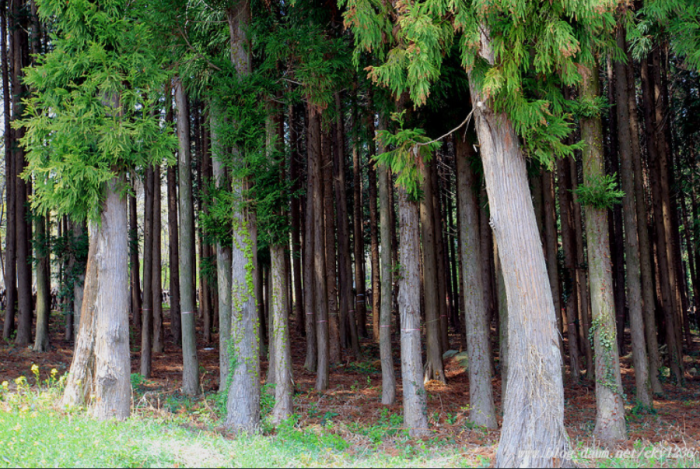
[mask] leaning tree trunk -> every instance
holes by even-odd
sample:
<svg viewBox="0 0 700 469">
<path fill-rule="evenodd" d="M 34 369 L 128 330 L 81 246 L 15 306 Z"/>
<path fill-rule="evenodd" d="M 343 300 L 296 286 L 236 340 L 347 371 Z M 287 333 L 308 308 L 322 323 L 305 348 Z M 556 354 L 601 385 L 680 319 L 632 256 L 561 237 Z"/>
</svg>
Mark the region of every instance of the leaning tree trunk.
<svg viewBox="0 0 700 469">
<path fill-rule="evenodd" d="M 555 464 L 569 464 L 570 461 L 558 459 L 570 449 L 564 422 L 564 400 L 561 370 L 562 360 L 557 338 L 558 331 L 546 267 L 529 190 L 524 156 L 518 144 L 518 137 L 506 114 L 494 112 L 483 94 L 470 79 L 471 98 L 476 107 L 475 117 L 482 157 L 492 225 L 498 247 L 508 302 L 508 393 L 505 400 L 503 426 L 496 461 L 496 467 L 520 467 L 529 466 L 550 467 Z M 495 62 L 490 48 L 490 39 L 482 32 L 480 53 L 491 63 Z"/>
<path fill-rule="evenodd" d="M 230 358 L 229 354 L 231 327 L 231 308 L 232 292 L 231 287 L 232 271 L 231 247 L 223 245 L 219 240 L 216 245 L 219 322 L 219 391 L 223 392 L 227 389 L 230 370 Z M 219 132 L 220 120 L 220 113 L 213 103 L 209 113 L 211 129 L 213 176 L 219 190 L 229 190 L 227 176 L 222 161 L 224 157 L 224 147 L 220 141 Z"/>
<path fill-rule="evenodd" d="M 390 214 L 389 197 L 388 193 L 391 189 L 391 182 L 386 165 L 380 165 L 378 169 L 380 210 L 379 210 L 381 237 L 381 293 L 382 291 L 379 318 L 379 332 L 380 356 L 382 371 L 382 404 L 391 405 L 395 402 L 396 394 L 396 381 L 392 354 L 391 333 L 392 285 L 392 259 L 390 225 Z M 384 119 L 380 118 L 380 130 L 385 130 L 386 124 Z M 385 149 L 381 143 L 379 153 L 384 153 Z"/>
<path fill-rule="evenodd" d="M 276 376 L 275 377 L 275 403 L 272 413 L 272 421 L 277 424 L 291 416 L 293 409 L 293 401 L 292 396 L 293 392 L 290 341 L 289 337 L 288 312 L 286 305 L 287 288 L 285 284 L 284 267 L 284 259 L 285 253 L 284 246 L 271 246 L 271 267 L 272 287 L 271 310 L 272 333 L 270 339 L 270 346 L 274 351 Z"/>
<path fill-rule="evenodd" d="M 125 181 L 125 177 L 116 177 L 107 183 L 105 200 L 103 204 L 100 225 L 91 241 L 96 243 L 95 258 L 97 273 L 97 290 L 95 300 L 95 358 L 94 387 L 95 401 L 92 405 L 91 413 L 100 420 L 128 418 L 130 414 L 131 396 L 130 376 L 129 319 L 128 240 L 127 206 L 126 199 L 120 194 Z"/>
<path fill-rule="evenodd" d="M 472 145 L 458 136 L 455 140 L 455 153 L 457 169 L 457 194 L 461 221 L 460 225 L 463 230 L 460 250 L 463 271 L 460 276 L 463 284 L 465 308 L 465 325 L 467 336 L 467 342 L 470 400 L 470 421 L 475 424 L 489 428 L 497 428 L 497 423 L 492 389 L 489 338 L 489 330 L 487 321 L 488 313 L 483 292 L 481 269 L 484 264 L 484 258 L 488 259 L 488 252 L 482 257 L 479 235 L 479 209 L 476 197 L 476 178 L 470 165 L 474 151 Z"/>
<path fill-rule="evenodd" d="M 645 407 L 649 408 L 653 407 L 653 401 L 649 376 L 648 364 L 642 307 L 642 295 L 640 255 L 635 191 L 634 172 L 632 158 L 629 100 L 627 95 L 628 91 L 627 69 L 624 63 L 615 62 L 616 81 L 615 85 L 618 123 L 618 139 L 621 163 L 620 172 L 622 183 L 622 189 L 625 194 L 622 201 L 623 209 L 625 236 L 625 257 L 627 264 L 627 295 L 629 311 L 637 401 Z M 624 35 L 624 29 L 619 29 L 617 33 L 617 44 L 622 50 L 626 50 Z"/>
<path fill-rule="evenodd" d="M 589 205 L 585 206 L 591 298 L 593 315 L 592 333 L 594 338 L 596 385 L 596 423 L 594 435 L 603 442 L 610 443 L 626 438 L 623 391 L 622 387 L 617 344 L 612 272 L 608 231 L 607 212 L 605 208 Z M 581 119 L 581 134 L 586 146 L 583 152 L 584 184 L 593 188 L 597 183 L 600 191 L 600 181 L 605 175 L 603 160 L 603 138 L 602 123 L 599 116 Z M 599 77 L 596 65 L 583 70 L 583 83 L 581 92 L 584 99 L 592 100 L 599 96 Z"/>
<path fill-rule="evenodd" d="M 423 370 L 421 352 L 420 306 L 420 240 L 419 209 L 416 203 L 409 200 L 408 194 L 404 188 L 399 188 L 400 249 L 399 262 L 403 269 L 399 282 L 399 293 L 398 298 L 401 332 L 401 366 L 403 389 L 404 424 L 412 437 L 422 436 L 429 433 L 427 418 L 427 404 L 426 393 L 422 379 Z"/>
<path fill-rule="evenodd" d="M 195 320 L 194 259 L 193 253 L 195 240 L 193 222 L 194 212 L 192 200 L 192 181 L 190 147 L 189 116 L 186 94 L 181 81 L 177 80 L 175 84 L 175 97 L 177 112 L 177 130 L 179 142 L 179 149 L 178 153 L 180 230 L 179 243 L 179 266 L 181 321 L 183 364 L 183 392 L 188 395 L 195 396 L 199 394 L 199 366 L 197 356 Z"/>
<path fill-rule="evenodd" d="M 446 380 L 443 367 L 441 343 L 440 322 L 440 312 L 438 302 L 438 285 L 434 220 L 432 197 L 433 188 L 429 165 L 431 163 L 425 163 L 422 169 L 423 175 L 423 197 L 420 204 L 420 214 L 422 234 L 424 291 L 425 301 L 426 341 L 426 360 L 424 374 L 424 381 L 437 380 L 444 384 Z"/>
</svg>

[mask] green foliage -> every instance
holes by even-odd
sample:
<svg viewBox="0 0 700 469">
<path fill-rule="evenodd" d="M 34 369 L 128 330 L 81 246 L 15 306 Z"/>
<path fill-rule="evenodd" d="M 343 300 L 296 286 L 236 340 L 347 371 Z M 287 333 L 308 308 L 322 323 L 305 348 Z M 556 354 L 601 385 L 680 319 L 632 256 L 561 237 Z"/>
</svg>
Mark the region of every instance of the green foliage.
<svg viewBox="0 0 700 469">
<path fill-rule="evenodd" d="M 588 205 L 600 210 L 606 210 L 611 209 L 617 204 L 621 203 L 621 199 L 625 195 L 623 191 L 617 189 L 616 174 L 611 175 L 595 176 L 591 176 L 586 184 L 581 184 L 573 191 L 582 205 Z"/>
<path fill-rule="evenodd" d="M 97 3 L 87 0 L 44 0 L 38 3 L 40 18 L 53 21 L 55 32 L 51 40 L 53 49 L 45 55 L 37 57 L 36 64 L 26 69 L 25 83 L 31 88 L 32 96 L 24 101 L 26 107 L 25 118 L 14 123 L 16 127 L 25 127 L 26 133 L 21 142 L 26 149 L 28 165 L 22 177 L 34 177 L 33 207 L 40 212 L 56 211 L 59 215 L 67 214 L 79 221 L 87 218 L 98 221 L 104 195 L 105 183 L 129 168 L 172 159 L 175 141 L 172 131 L 161 123 L 158 110 L 162 86 L 169 78 L 151 45 L 154 33 L 139 17 L 150 2 L 142 1 L 112 0 Z"/>
<path fill-rule="evenodd" d="M 399 129 L 396 134 L 386 130 L 379 131 L 377 137 L 385 147 L 393 149 L 374 157 L 379 164 L 387 165 L 397 176 L 397 183 L 405 187 L 409 196 L 415 200 L 420 199 L 420 189 L 422 182 L 422 175 L 421 168 L 430 161 L 433 152 L 441 146 L 440 142 L 434 141 L 425 135 L 425 131 L 419 128 L 409 129 L 404 129 L 404 111 L 397 113 L 392 113 L 392 120 L 398 123 Z"/>
</svg>

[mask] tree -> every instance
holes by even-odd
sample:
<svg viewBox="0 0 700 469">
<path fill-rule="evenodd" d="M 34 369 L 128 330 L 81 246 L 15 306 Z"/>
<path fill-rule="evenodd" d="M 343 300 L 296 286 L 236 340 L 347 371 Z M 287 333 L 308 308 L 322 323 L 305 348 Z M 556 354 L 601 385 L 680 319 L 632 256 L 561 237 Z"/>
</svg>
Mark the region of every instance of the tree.
<svg viewBox="0 0 700 469">
<path fill-rule="evenodd" d="M 137 165 L 148 165 L 154 159 L 165 158 L 173 143 L 169 134 L 162 131 L 159 121 L 149 112 L 158 104 L 158 90 L 166 77 L 150 47 L 152 32 L 145 23 L 135 21 L 131 14 L 146 5 L 115 0 L 108 5 L 99 5 L 86 1 L 70 2 L 48 1 L 42 3 L 38 13 L 44 19 L 53 18 L 57 34 L 53 49 L 34 66 L 26 69 L 26 83 L 35 90 L 34 96 L 27 100 L 27 116 L 21 123 L 27 131 L 21 143 L 27 150 L 28 168 L 23 177 L 35 176 L 33 208 L 40 213 L 55 211 L 60 216 L 68 214 L 77 221 L 89 219 L 91 224 L 88 291 L 84 298 L 81 321 L 85 322 L 86 340 L 72 363 L 71 375 L 92 376 L 77 387 L 66 389 L 67 400 L 71 401 L 70 393 L 79 398 L 92 394 L 96 397 L 90 404 L 94 415 L 101 419 L 129 417 L 131 403 L 128 319 L 129 306 L 128 277 L 128 236 L 125 194 L 125 172 Z"/>
</svg>

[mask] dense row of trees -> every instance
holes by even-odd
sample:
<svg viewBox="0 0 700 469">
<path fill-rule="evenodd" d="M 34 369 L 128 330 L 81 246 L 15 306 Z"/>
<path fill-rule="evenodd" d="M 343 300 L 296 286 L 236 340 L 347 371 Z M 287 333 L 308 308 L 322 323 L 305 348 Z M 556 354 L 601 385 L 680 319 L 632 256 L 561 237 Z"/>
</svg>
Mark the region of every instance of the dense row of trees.
<svg viewBox="0 0 700 469">
<path fill-rule="evenodd" d="M 219 332 L 220 391 L 228 396 L 226 425 L 235 431 L 254 432 L 260 424 L 261 358 L 269 360 L 265 381 L 275 384 L 275 422 L 293 413 L 290 335 L 306 338 L 305 367 L 317 374 L 316 389 L 323 392 L 332 382 L 329 369 L 347 357 L 361 358 L 363 339 L 378 341 L 382 368 L 382 403 L 392 405 L 402 384 L 405 425 L 413 436 L 427 432 L 425 381 L 445 381 L 443 354 L 463 347 L 469 354 L 470 420 L 493 429 L 497 424 L 492 377 L 500 373 L 505 398 L 497 466 L 566 464 L 552 457 L 570 448 L 564 424 L 563 382 L 594 384 L 597 404 L 595 436 L 610 442 L 625 439 L 624 401 L 651 408 L 664 383 L 684 384 L 683 357 L 694 349 L 695 307 L 700 291 L 700 228 L 697 111 L 700 101 L 698 10 L 690 1 L 600 2 L 387 2 L 348 0 L 340 3 L 228 1 L 8 0 L 2 2 L 2 72 L 5 124 L 4 338 L 46 352 L 53 284 L 65 319 L 65 338 L 76 342 L 64 403 L 88 405 L 98 418 L 127 418 L 130 412 L 130 330 L 139 346 L 140 374 L 150 377 L 152 356 L 170 342 L 182 348 L 182 390 L 192 396 L 200 392 L 197 338 L 210 344 Z M 624 395 L 618 357 L 633 352 L 635 395 Z M 392 356 L 402 358 L 398 382 Z"/>
</svg>

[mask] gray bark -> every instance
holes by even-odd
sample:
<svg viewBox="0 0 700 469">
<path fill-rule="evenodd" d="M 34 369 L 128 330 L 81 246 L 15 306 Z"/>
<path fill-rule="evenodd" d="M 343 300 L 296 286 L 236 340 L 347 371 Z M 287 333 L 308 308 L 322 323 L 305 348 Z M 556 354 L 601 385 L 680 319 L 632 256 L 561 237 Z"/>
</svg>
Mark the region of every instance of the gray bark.
<svg viewBox="0 0 700 469">
<path fill-rule="evenodd" d="M 489 428 L 497 428 L 494 399 L 491 378 L 491 369 L 489 349 L 489 331 L 487 322 L 488 312 L 484 297 L 481 270 L 485 262 L 482 256 L 478 227 L 479 223 L 479 209 L 475 193 L 476 178 L 470 165 L 474 152 L 472 145 L 458 137 L 455 140 L 456 148 L 455 152 L 457 169 L 457 191 L 461 226 L 463 230 L 460 251 L 462 259 L 462 271 L 461 278 L 463 283 L 465 308 L 465 321 L 467 337 L 467 350 L 469 359 L 470 421 L 477 425 Z"/>
<path fill-rule="evenodd" d="M 276 362 L 275 369 L 276 373 L 275 380 L 275 403 L 272 413 L 272 419 L 274 423 L 278 423 L 288 418 L 293 413 L 293 401 L 292 396 L 293 392 L 291 360 L 291 352 L 288 321 L 288 311 L 286 307 L 286 301 L 287 289 L 285 284 L 286 280 L 284 273 L 284 258 L 285 254 L 283 246 L 271 246 L 271 265 L 272 299 L 271 310 L 273 329 L 270 339 Z"/>
</svg>

